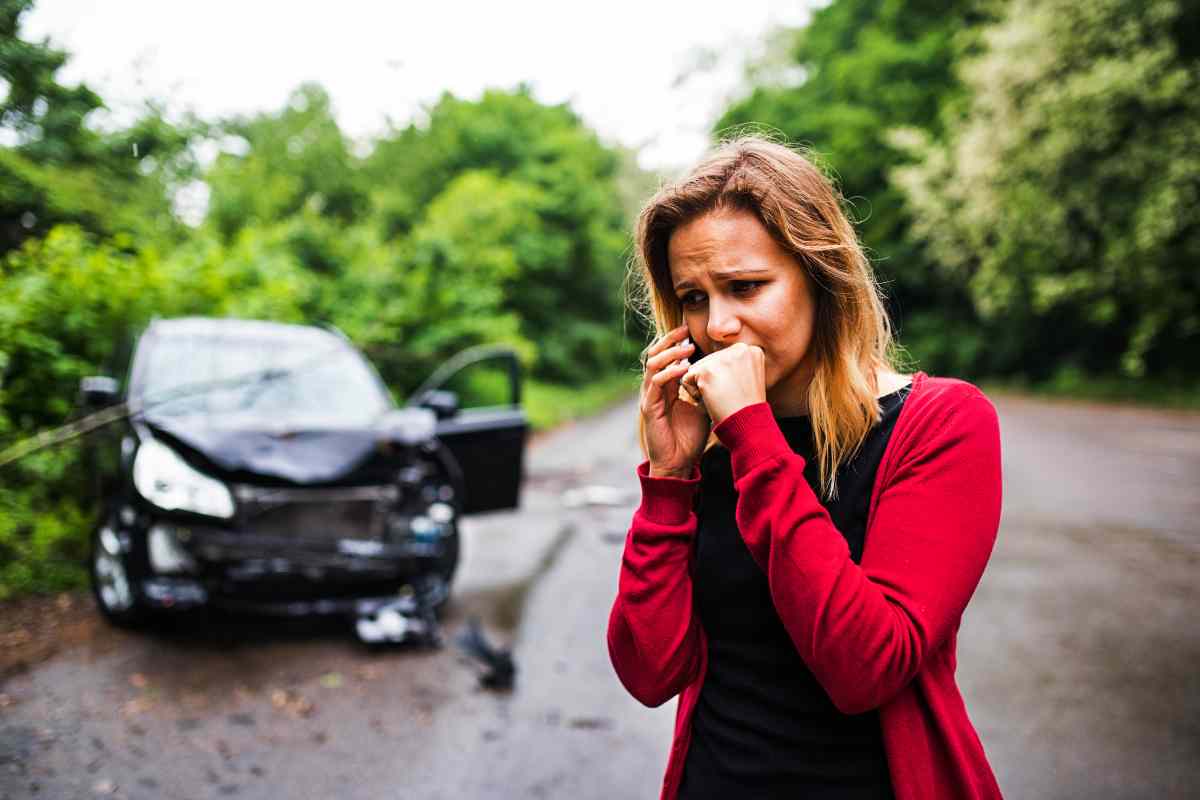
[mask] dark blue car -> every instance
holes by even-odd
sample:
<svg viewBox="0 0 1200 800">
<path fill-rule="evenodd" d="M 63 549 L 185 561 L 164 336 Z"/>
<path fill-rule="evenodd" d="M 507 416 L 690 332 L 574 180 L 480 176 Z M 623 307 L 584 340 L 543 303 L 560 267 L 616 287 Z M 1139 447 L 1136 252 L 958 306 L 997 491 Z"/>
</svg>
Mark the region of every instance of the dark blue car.
<svg viewBox="0 0 1200 800">
<path fill-rule="evenodd" d="M 397 408 L 372 365 L 348 340 L 335 331 L 315 327 L 233 319 L 189 318 L 154 321 L 137 342 L 123 393 L 111 378 L 85 379 L 84 398 L 93 407 L 125 401 L 131 415 L 95 441 L 93 454 L 104 510 L 92 539 L 91 580 L 100 611 L 112 622 L 133 627 L 153 616 L 206 606 L 285 614 L 344 613 L 354 616 L 360 636 L 369 641 L 400 639 L 431 626 L 430 614 L 446 602 L 459 557 L 459 517 L 517 506 L 528 423 L 521 408 L 518 363 L 510 351 L 469 352 L 445 365 L 403 408 Z M 509 403 L 463 410 L 445 383 L 478 361 L 499 359 L 507 370 Z"/>
</svg>

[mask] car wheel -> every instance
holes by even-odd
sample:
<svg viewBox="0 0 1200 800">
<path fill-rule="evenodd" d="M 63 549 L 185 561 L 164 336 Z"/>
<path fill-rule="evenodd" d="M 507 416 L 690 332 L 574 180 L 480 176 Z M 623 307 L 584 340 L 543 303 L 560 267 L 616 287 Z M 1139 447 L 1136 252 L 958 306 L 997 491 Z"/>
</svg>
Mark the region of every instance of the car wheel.
<svg viewBox="0 0 1200 800">
<path fill-rule="evenodd" d="M 450 596 L 452 583 L 459 563 L 461 543 L 457 519 L 450 524 L 450 531 L 443 535 L 444 550 L 432 576 L 434 583 L 432 587 L 434 610 L 440 615 L 444 612 Z"/>
<path fill-rule="evenodd" d="M 429 502 L 438 502 L 450 505 L 454 512 L 444 523 L 448 529 L 442 534 L 444 546 L 442 555 L 436 564 L 433 572 L 428 577 L 432 584 L 429 588 L 432 598 L 435 613 L 441 618 L 444 614 L 450 597 L 452 583 L 460 560 L 461 540 L 458 522 L 461 515 L 464 486 L 461 469 L 450 450 L 442 443 L 435 439 L 429 443 L 426 451 L 432 460 L 431 472 L 435 479 L 422 491 L 433 493 L 425 498 Z"/>
<path fill-rule="evenodd" d="M 146 621 L 146 609 L 136 589 L 136 576 L 130 572 L 128 555 L 122 546 L 114 526 L 110 520 L 101 524 L 93 533 L 91 545 L 90 570 L 92 591 L 101 614 L 111 623 L 119 627 L 130 628 L 141 627 Z"/>
</svg>

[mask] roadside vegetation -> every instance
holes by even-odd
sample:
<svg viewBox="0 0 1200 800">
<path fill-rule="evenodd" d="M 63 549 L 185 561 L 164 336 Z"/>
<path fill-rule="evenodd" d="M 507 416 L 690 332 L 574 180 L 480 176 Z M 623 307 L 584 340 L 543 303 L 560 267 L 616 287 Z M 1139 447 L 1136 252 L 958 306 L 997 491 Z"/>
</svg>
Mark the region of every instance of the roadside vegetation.
<svg viewBox="0 0 1200 800">
<path fill-rule="evenodd" d="M 223 315 L 335 325 L 368 354 L 400 401 L 449 355 L 473 344 L 508 344 L 520 354 L 528 378 L 525 405 L 539 430 L 590 412 L 635 391 L 636 356 L 647 334 L 621 306 L 632 215 L 659 178 L 638 170 L 634 153 L 601 141 L 568 105 L 543 105 L 527 87 L 497 88 L 471 100 L 445 94 L 413 122 L 395 126 L 371 142 L 352 141 L 340 130 L 329 95 L 317 84 L 300 85 L 283 107 L 233 119 L 181 118 L 148 101 L 139 118 L 119 128 L 106 121 L 103 99 L 89 88 L 59 82 L 68 53 L 22 36 L 21 20 L 32 0 L 0 0 L 0 449 L 73 417 L 82 376 L 124 374 L 134 336 L 154 316 Z M 898 332 L 919 370 L 1043 393 L 1196 408 L 1200 375 L 1200 95 L 1200 11 L 1180 0 L 955 0 L 949 3 L 832 0 L 803 29 L 774 31 L 713 131 L 716 138 L 748 129 L 807 147 L 838 181 L 879 271 Z M 0 597 L 77 587 L 92 512 L 83 501 L 88 478 L 76 443 L 38 452 L 0 470 Z M 496 383 L 474 387 L 484 402 L 498 390 Z"/>
<path fill-rule="evenodd" d="M 641 375 L 630 369 L 616 372 L 578 387 L 534 381 L 527 384 L 525 405 L 532 427 L 538 431 L 548 430 L 561 424 L 593 414 L 632 396 L 636 393 L 641 380 Z"/>
<path fill-rule="evenodd" d="M 744 96 L 730 107 L 715 128 L 725 134 L 746 124 L 810 146 L 840 182 L 885 287 L 902 342 L 926 371 L 1032 387 L 1157 402 L 1191 392 L 1200 378 L 1200 183 L 1200 5 L 1175 0 L 955 0 L 935 3 L 894 0 L 836 0 L 817 11 L 804 29 L 778 31 L 751 76 Z"/>
</svg>

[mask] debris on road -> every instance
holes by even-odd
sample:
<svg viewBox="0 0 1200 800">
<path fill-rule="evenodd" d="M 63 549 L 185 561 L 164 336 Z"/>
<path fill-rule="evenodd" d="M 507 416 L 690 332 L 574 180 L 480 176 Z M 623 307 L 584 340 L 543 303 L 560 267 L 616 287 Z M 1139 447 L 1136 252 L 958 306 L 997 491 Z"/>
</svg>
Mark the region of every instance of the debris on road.
<svg viewBox="0 0 1200 800">
<path fill-rule="evenodd" d="M 466 629 L 457 639 L 458 646 L 468 655 L 486 667 L 486 671 L 479 676 L 480 684 L 487 689 L 506 690 L 514 686 L 516 666 L 509 651 L 495 648 L 486 640 L 478 618 L 472 618 L 467 624 Z"/>
<path fill-rule="evenodd" d="M 359 640 L 367 645 L 416 643 L 432 647 L 441 647 L 441 637 L 432 597 L 434 589 L 428 583 L 387 602 L 365 601 L 360 603 L 356 616 L 355 632 Z"/>
<path fill-rule="evenodd" d="M 629 502 L 628 493 L 614 487 L 602 485 L 588 485 L 567 490 L 562 496 L 562 504 L 568 508 L 579 508 L 591 506 L 621 506 Z"/>
<path fill-rule="evenodd" d="M 310 716 L 314 709 L 312 702 L 293 691 L 282 689 L 276 689 L 271 694 L 271 702 L 274 708 L 287 712 L 294 717 L 303 718 Z"/>
<path fill-rule="evenodd" d="M 567 723 L 570 728 L 581 730 L 607 730 L 614 727 L 614 720 L 604 717 L 577 717 L 572 719 Z"/>
</svg>

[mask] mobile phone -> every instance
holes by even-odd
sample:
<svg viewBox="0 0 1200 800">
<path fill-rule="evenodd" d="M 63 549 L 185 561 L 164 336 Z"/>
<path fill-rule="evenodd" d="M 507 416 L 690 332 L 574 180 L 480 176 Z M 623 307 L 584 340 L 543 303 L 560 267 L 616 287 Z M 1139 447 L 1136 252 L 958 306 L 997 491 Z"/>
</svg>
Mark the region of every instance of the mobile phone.
<svg viewBox="0 0 1200 800">
<path fill-rule="evenodd" d="M 701 398 L 683 385 L 681 381 L 679 388 L 679 399 L 692 405 L 697 406 L 703 409 L 703 404 Z M 694 364 L 704 357 L 706 354 L 700 350 L 693 340 L 693 349 L 691 354 L 687 357 L 689 363 Z"/>
</svg>

